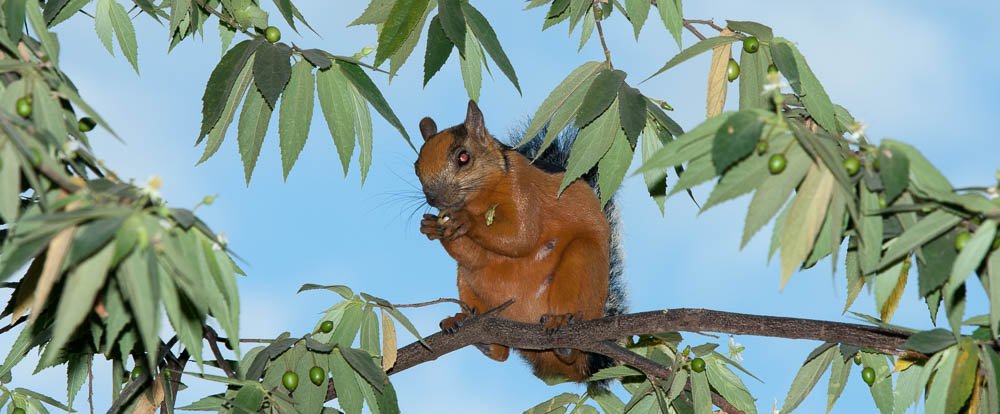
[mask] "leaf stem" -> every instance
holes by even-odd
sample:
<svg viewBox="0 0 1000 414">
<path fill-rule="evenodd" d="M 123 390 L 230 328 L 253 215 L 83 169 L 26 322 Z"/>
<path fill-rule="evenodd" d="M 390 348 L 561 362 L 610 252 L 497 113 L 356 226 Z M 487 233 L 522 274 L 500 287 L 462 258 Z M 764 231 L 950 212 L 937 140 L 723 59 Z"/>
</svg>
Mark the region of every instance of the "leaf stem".
<svg viewBox="0 0 1000 414">
<path fill-rule="evenodd" d="M 611 53 L 607 45 L 603 29 L 600 8 L 601 0 L 594 0 L 592 8 L 595 20 L 595 24 L 597 29 L 602 47 L 605 55 L 605 59 L 611 69 L 614 69 L 611 59 Z"/>
</svg>

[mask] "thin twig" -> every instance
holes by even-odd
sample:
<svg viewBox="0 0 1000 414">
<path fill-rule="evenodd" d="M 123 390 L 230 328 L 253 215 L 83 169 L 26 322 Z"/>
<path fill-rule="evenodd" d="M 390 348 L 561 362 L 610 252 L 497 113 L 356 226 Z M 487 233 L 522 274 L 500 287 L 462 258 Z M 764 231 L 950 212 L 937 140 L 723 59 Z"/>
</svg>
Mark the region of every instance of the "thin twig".
<svg viewBox="0 0 1000 414">
<path fill-rule="evenodd" d="M 91 354 L 87 361 L 88 369 L 88 399 L 90 414 L 94 414 L 93 393 L 93 354 Z"/>
<path fill-rule="evenodd" d="M 611 59 L 611 54 L 606 42 L 603 29 L 601 17 L 600 7 L 599 7 L 601 0 L 594 0 L 592 9 L 594 15 L 595 23 L 608 66 L 613 69 L 613 65 Z"/>
<path fill-rule="evenodd" d="M 236 20 L 230 17 L 223 14 L 207 4 L 204 0 L 194 0 L 198 5 L 211 14 L 215 15 L 219 20 L 234 28 L 239 30 L 244 33 L 252 37 L 257 37 L 257 35 L 240 26 Z"/>
<path fill-rule="evenodd" d="M 20 318 L 9 325 L 8 326 L 0 327 L 0 334 L 1 334 L 5 333 L 19 325 L 24 322 L 28 319 L 28 315 L 24 315 L 20 317 Z"/>
<path fill-rule="evenodd" d="M 464 309 L 467 305 L 463 302 L 457 299 L 449 298 L 441 298 L 431 301 L 414 303 L 408 304 L 393 304 L 394 307 L 399 308 L 415 308 L 429 306 L 442 303 L 453 303 L 457 304 Z"/>
<path fill-rule="evenodd" d="M 692 23 L 686 20 L 683 22 L 683 26 L 696 36 L 699 40 L 704 40 L 707 38 L 702 34 L 694 27 Z"/>
<path fill-rule="evenodd" d="M 220 349 L 218 346 L 218 335 L 212 327 L 205 325 L 204 328 L 204 337 L 208 342 L 211 349 L 220 367 L 226 374 L 230 378 L 237 378 L 235 371 L 232 368 L 222 354 Z"/>
</svg>

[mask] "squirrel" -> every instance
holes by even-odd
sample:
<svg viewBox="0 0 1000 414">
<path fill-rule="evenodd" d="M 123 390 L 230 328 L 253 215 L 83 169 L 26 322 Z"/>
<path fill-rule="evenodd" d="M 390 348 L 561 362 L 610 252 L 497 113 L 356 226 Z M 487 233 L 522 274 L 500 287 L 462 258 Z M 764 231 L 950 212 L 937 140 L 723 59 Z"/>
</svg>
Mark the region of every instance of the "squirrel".
<svg viewBox="0 0 1000 414">
<path fill-rule="evenodd" d="M 459 299 L 469 307 L 440 323 L 443 332 L 455 332 L 466 319 L 513 301 L 498 314 L 504 318 L 527 323 L 541 323 L 549 334 L 577 320 L 596 319 L 625 312 L 619 217 L 613 199 L 602 209 L 594 171 L 573 182 L 559 195 L 559 189 L 568 159 L 568 150 L 576 136 L 575 129 L 568 129 L 539 156 L 542 134 L 516 149 L 497 140 L 486 129 L 482 113 L 476 103 L 470 100 L 464 123 L 439 131 L 431 118 L 425 117 L 418 124 L 424 141 L 414 166 L 428 204 L 440 210 L 438 215 L 424 214 L 419 230 L 431 240 L 440 240 L 447 253 L 456 260 Z M 610 358 L 571 349 L 517 350 L 532 367 L 534 375 L 549 383 L 563 381 L 585 382 L 594 372 L 614 364 Z M 510 348 L 497 344 L 477 344 L 486 356 L 498 361 L 506 361 Z M 591 384 L 606 389 L 606 381 Z"/>
</svg>

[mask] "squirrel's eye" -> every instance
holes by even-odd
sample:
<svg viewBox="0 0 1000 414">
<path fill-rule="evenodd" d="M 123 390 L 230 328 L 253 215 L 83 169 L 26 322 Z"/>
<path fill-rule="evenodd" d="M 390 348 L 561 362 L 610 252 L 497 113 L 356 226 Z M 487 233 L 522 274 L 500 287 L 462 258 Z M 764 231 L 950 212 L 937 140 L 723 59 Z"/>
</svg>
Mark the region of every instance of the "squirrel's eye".
<svg viewBox="0 0 1000 414">
<path fill-rule="evenodd" d="M 464 150 L 463 150 L 458 153 L 457 158 L 456 158 L 459 164 L 459 165 L 463 166 L 467 164 L 470 160 L 470 156 L 468 152 Z"/>
</svg>

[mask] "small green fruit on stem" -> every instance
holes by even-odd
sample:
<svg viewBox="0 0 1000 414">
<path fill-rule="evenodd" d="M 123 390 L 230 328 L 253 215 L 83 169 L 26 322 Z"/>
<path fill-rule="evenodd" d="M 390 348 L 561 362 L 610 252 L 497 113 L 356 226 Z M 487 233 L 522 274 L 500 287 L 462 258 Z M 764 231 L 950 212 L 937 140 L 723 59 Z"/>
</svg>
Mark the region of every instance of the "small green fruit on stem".
<svg viewBox="0 0 1000 414">
<path fill-rule="evenodd" d="M 279 41 L 281 37 L 281 34 L 279 29 L 273 26 L 270 26 L 265 29 L 264 34 L 266 40 L 271 43 L 275 43 Z"/>
<path fill-rule="evenodd" d="M 769 170 L 773 175 L 780 174 L 786 168 L 787 162 L 786 157 L 782 154 L 778 153 L 773 155 L 769 158 L 768 165 Z"/>
<path fill-rule="evenodd" d="M 282 384 L 289 392 L 293 392 L 297 388 L 299 380 L 297 373 L 293 371 L 286 371 L 282 377 Z"/>
<path fill-rule="evenodd" d="M 738 77 L 740 73 L 740 68 L 738 64 L 735 59 L 730 58 L 727 68 L 727 78 L 729 82 L 735 81 Z"/>
</svg>

